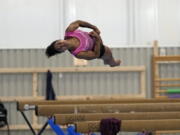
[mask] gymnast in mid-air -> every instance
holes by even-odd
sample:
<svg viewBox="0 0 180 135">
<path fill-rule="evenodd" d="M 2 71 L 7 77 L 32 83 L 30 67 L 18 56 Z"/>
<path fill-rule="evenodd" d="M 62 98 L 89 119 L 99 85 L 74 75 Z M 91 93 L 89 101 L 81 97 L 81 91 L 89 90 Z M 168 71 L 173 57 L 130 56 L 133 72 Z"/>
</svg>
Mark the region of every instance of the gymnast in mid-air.
<svg viewBox="0 0 180 135">
<path fill-rule="evenodd" d="M 101 38 L 99 29 L 95 26 L 87 22 L 79 20 L 72 22 L 67 28 L 65 32 L 65 36 L 64 39 L 59 39 L 52 42 L 46 49 L 46 55 L 49 57 L 65 52 L 67 50 L 74 56 L 79 59 L 91 60 L 96 59 L 101 59 L 105 62 L 103 63 L 106 64 L 112 67 L 119 66 L 121 62 L 120 60 L 115 60 L 109 47 L 105 46 L 103 43 Z M 77 29 L 80 27 L 89 28 L 93 30 L 91 32 L 87 32 Z"/>
</svg>

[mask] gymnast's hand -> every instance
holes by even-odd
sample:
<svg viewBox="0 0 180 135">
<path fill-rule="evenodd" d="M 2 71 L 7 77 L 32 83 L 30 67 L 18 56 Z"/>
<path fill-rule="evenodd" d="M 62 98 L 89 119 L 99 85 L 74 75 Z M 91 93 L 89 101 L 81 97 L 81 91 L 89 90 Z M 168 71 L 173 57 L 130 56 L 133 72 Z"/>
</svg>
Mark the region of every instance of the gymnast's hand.
<svg viewBox="0 0 180 135">
<path fill-rule="evenodd" d="M 99 35 L 100 35 L 100 30 L 95 26 L 93 30 Z"/>
<path fill-rule="evenodd" d="M 101 39 L 99 35 L 97 35 L 99 34 L 94 31 L 92 31 L 88 34 L 91 36 L 95 38 L 100 40 Z"/>
</svg>

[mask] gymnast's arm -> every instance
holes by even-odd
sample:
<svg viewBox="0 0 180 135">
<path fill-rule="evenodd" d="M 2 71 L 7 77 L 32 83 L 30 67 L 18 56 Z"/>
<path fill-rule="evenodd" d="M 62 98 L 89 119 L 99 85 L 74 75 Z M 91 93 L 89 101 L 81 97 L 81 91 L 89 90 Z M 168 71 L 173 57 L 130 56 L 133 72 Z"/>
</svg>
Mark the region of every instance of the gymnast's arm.
<svg viewBox="0 0 180 135">
<path fill-rule="evenodd" d="M 80 20 L 78 20 L 73 22 L 67 27 L 66 32 L 68 32 L 73 31 L 79 28 L 79 27 L 83 27 L 93 29 L 96 33 L 100 34 L 100 33 L 99 29 L 95 26 L 87 22 Z"/>
</svg>

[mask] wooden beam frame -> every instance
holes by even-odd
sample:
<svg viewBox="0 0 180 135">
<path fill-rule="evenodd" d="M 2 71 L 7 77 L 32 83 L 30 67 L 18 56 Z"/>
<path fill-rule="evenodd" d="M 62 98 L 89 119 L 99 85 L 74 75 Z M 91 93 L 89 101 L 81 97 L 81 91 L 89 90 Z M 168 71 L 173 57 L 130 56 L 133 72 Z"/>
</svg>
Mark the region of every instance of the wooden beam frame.
<svg viewBox="0 0 180 135">
<path fill-rule="evenodd" d="M 152 65 L 152 71 L 153 75 L 152 73 L 152 79 L 155 80 L 153 79 L 159 77 L 159 70 L 157 62 L 156 64 L 153 58 L 154 57 L 159 56 L 158 42 L 156 39 L 153 43 L 153 50 Z M 152 84 L 152 89 L 153 89 L 152 93 L 153 97 L 157 97 L 155 96 L 157 95 L 155 91 L 157 91 L 155 90 L 160 88 L 158 87 L 154 87 L 154 86 L 159 84 L 159 82 L 156 82 L 154 80 Z"/>
<path fill-rule="evenodd" d="M 161 81 L 159 82 L 164 81 L 180 81 L 180 78 L 156 78 L 155 81 Z"/>
<path fill-rule="evenodd" d="M 180 84 L 158 84 L 160 85 L 156 85 L 155 87 L 180 87 Z"/>
<path fill-rule="evenodd" d="M 161 84 L 161 82 L 175 81 L 179 81 L 180 79 L 180 78 L 160 78 L 159 71 L 159 64 L 166 62 L 180 62 L 180 55 L 172 56 L 159 56 L 158 47 L 158 42 L 156 41 L 154 41 L 153 48 L 154 52 L 153 50 L 152 65 L 152 71 L 153 75 L 152 80 L 153 87 L 152 85 L 153 92 L 153 96 L 156 98 L 163 97 L 161 98 L 166 97 L 168 96 L 164 95 L 162 97 L 161 93 L 165 93 L 165 91 L 161 91 L 161 87 L 179 87 L 180 85 L 180 84 Z"/>
<path fill-rule="evenodd" d="M 161 98 L 166 97 L 168 96 L 163 95 L 165 96 L 161 96 L 161 93 L 165 93 L 167 91 L 162 90 L 161 92 L 161 87 L 179 87 L 180 85 L 180 84 L 161 84 L 161 82 L 168 82 L 179 81 L 180 79 L 180 78 L 160 78 L 158 66 L 158 62 L 165 61 L 180 61 L 180 55 L 178 56 L 153 56 L 153 61 L 152 63 L 153 67 L 152 65 L 153 69 L 153 89 L 154 97 L 156 98 L 163 97 Z"/>
<path fill-rule="evenodd" d="M 31 73 L 32 75 L 32 96 L 26 96 L 22 97 L 12 96 L 1 97 L 1 101 L 6 102 L 15 102 L 21 100 L 29 99 L 36 100 L 41 99 L 41 100 L 45 97 L 39 96 L 38 95 L 38 74 L 41 73 L 45 73 L 49 70 L 51 70 L 51 72 L 67 73 L 70 72 L 74 73 L 78 72 L 82 73 L 91 72 L 139 72 L 140 74 L 140 93 L 136 94 L 128 95 L 125 94 L 121 95 L 101 96 L 83 96 L 85 95 L 79 96 L 66 96 L 65 99 L 79 99 L 84 100 L 100 98 L 107 98 L 111 99 L 122 98 L 145 98 L 146 88 L 146 72 L 145 74 L 146 69 L 145 66 L 128 66 L 124 67 L 113 67 L 115 68 L 107 67 L 58 67 L 54 68 L 50 67 L 42 68 L 0 68 L 0 74 L 27 74 Z M 36 126 L 37 124 L 38 126 L 38 120 L 33 111 L 32 120 L 32 124 Z M 63 99 L 65 98 L 60 96 L 56 98 L 59 99 Z M 22 110 L 22 108 L 20 109 L 19 107 L 19 110 L 24 111 L 24 105 Z M 21 125 L 22 129 L 24 128 Z"/>
<path fill-rule="evenodd" d="M 156 63 L 164 61 L 168 62 L 171 61 L 180 61 L 180 55 L 175 55 L 177 56 L 154 56 L 153 59 Z"/>
<path fill-rule="evenodd" d="M 145 71 L 145 66 L 124 66 L 126 67 L 120 66 L 122 67 L 112 67 L 114 68 L 108 67 L 64 67 L 50 68 L 52 67 L 46 68 L 0 68 L 0 72 L 1 74 L 4 73 L 43 73 L 49 71 L 47 70 L 51 70 L 51 72 L 62 72 L 60 73 L 65 72 L 138 72 Z"/>
<path fill-rule="evenodd" d="M 127 94 L 120 95 L 119 93 L 118 97 L 125 98 L 145 98 L 146 94 L 146 70 L 145 66 L 126 66 L 124 67 L 113 67 L 115 68 L 107 67 L 67 67 L 49 68 L 0 68 L 0 74 L 8 74 L 27 73 L 32 73 L 33 77 L 32 83 L 33 95 L 35 95 L 33 99 L 43 99 L 43 97 L 37 96 L 37 87 L 38 89 L 37 77 L 38 73 L 44 73 L 48 71 L 50 68 L 51 72 L 58 72 L 62 73 L 71 72 L 108 72 L 140 72 L 140 92 L 141 93 L 129 95 Z M 12 97 L 2 97 L 1 100 L 5 102 L 14 102 L 15 100 L 22 99 L 30 98 L 31 97 L 27 97 L 21 98 L 23 97 L 10 96 Z M 78 98 L 86 98 L 90 97 L 91 99 L 91 96 L 87 96 L 83 95 L 82 96 L 78 96 Z M 118 95 L 110 95 L 112 96 L 110 97 L 116 96 Z M 60 98 L 59 96 L 58 98 Z"/>
</svg>

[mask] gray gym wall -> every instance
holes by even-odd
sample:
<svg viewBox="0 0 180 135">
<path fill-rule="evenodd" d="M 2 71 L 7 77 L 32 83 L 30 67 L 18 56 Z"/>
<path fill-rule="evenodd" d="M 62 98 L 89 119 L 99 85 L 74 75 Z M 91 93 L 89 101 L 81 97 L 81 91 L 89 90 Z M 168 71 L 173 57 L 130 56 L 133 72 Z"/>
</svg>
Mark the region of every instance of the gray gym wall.
<svg viewBox="0 0 180 135">
<path fill-rule="evenodd" d="M 64 73 L 60 75 L 56 73 L 53 73 L 53 84 L 55 91 L 58 96 L 69 95 L 108 95 L 122 93 L 132 93 L 134 94 L 139 92 L 138 73 Z M 8 49 L 6 50 L 0 50 L 0 68 L 33 67 L 68 67 L 73 66 L 73 61 L 72 57 L 69 53 L 65 53 L 54 57 L 54 58 L 47 59 L 44 54 L 45 49 Z M 122 60 L 122 66 L 131 66 L 146 65 L 146 97 L 149 98 L 151 97 L 151 64 L 152 48 L 113 48 L 112 50 L 115 57 Z M 28 96 L 32 95 L 31 88 L 31 79 L 32 79 L 30 74 L 0 74 L 0 97 L 7 96 Z M 16 104 L 11 102 L 12 103 L 5 103 L 8 110 L 8 119 L 11 124 L 25 124 L 24 120 L 20 114 L 16 109 Z M 167 64 L 161 64 L 161 72 L 162 76 L 171 77 L 180 77 L 180 64 L 171 64 L 165 63 Z M 38 76 L 39 82 L 39 87 L 38 89 L 39 95 L 45 95 L 46 74 L 44 73 Z M 167 55 L 180 55 L 180 47 L 162 47 L 163 51 Z M 100 60 L 95 60 L 88 62 L 88 66 L 103 66 L 103 62 Z M 29 131 L 19 131 L 12 131 L 11 135 L 30 135 L 33 134 Z M 5 135 L 8 134 L 4 131 L 0 131 L 0 135 Z M 49 134 L 52 132 L 48 130 L 45 134 Z M 123 133 L 123 135 L 130 135 L 130 133 Z M 40 119 L 42 124 L 44 120 Z"/>
</svg>

